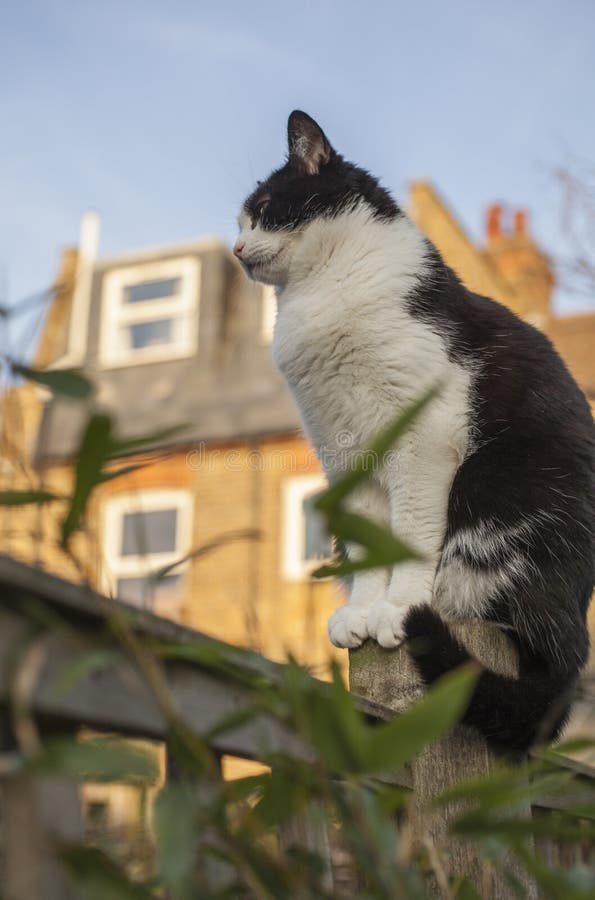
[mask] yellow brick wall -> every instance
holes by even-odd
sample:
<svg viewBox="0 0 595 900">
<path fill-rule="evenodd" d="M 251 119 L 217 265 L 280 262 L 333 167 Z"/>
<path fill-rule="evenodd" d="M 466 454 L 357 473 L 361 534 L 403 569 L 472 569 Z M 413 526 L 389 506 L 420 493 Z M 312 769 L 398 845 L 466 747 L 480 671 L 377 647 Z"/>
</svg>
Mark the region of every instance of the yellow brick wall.
<svg viewBox="0 0 595 900">
<path fill-rule="evenodd" d="M 84 527 L 72 542 L 72 554 L 66 554 L 60 546 L 60 525 L 67 503 L 0 509 L 0 549 L 26 562 L 37 564 L 59 576 L 76 581 L 86 579 L 100 591 L 103 586 L 103 514 L 107 500 L 120 494 L 156 488 L 183 488 L 191 494 L 193 504 L 191 549 L 212 548 L 192 560 L 184 570 L 183 601 L 179 618 L 182 623 L 229 642 L 252 647 L 279 661 L 290 653 L 322 673 L 332 653 L 326 634 L 326 619 L 341 600 L 341 589 L 327 581 L 291 580 L 284 576 L 282 561 L 285 528 L 283 487 L 288 478 L 320 473 L 319 465 L 305 440 L 297 435 L 257 441 L 180 449 L 151 464 L 96 488 L 85 517 Z M 71 493 L 74 473 L 68 463 L 50 465 L 39 474 L 37 485 L 66 497 Z M 253 540 L 242 534 L 246 532 L 258 534 Z"/>
<path fill-rule="evenodd" d="M 338 589 L 328 582 L 290 581 L 283 576 L 281 555 L 284 530 L 282 493 L 284 480 L 294 475 L 318 472 L 319 468 L 305 440 L 299 437 L 248 443 L 238 443 L 186 449 L 136 473 L 106 484 L 98 495 L 97 506 L 101 506 L 101 498 L 132 490 L 154 487 L 188 489 L 194 498 L 192 549 L 214 547 L 191 562 L 184 577 L 184 602 L 180 618 L 184 624 L 227 641 L 255 648 L 275 659 L 284 659 L 289 651 L 305 662 L 320 667 L 325 665 L 330 652 L 326 634 L 326 618 L 340 600 Z M 258 532 L 257 539 L 228 539 L 241 532 Z"/>
</svg>

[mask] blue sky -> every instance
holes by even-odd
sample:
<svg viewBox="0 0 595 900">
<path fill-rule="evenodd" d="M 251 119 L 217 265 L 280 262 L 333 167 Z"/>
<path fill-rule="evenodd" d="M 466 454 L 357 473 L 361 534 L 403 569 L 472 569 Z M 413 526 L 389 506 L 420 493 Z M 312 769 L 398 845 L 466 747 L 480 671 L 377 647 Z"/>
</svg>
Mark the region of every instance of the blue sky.
<svg viewBox="0 0 595 900">
<path fill-rule="evenodd" d="M 25 0 L 4 5 L 0 17 L 0 103 L 2 130 L 0 145 L 0 288 L 11 303 L 49 284 L 57 268 L 59 248 L 76 240 L 81 213 L 94 207 L 102 214 L 102 254 L 215 233 L 232 240 L 238 204 L 255 180 L 279 163 L 284 152 L 286 116 L 293 107 L 303 108 L 319 120 L 337 149 L 379 175 L 401 198 L 410 179 L 431 178 L 473 236 L 481 234 L 485 205 L 497 199 L 530 209 L 532 229 L 550 252 L 557 252 L 561 235 L 560 203 L 551 168 L 574 157 L 595 162 L 595 4 L 590 0 L 500 0 L 494 3 L 428 0 L 388 3 L 306 0 L 298 4 L 229 0 L 225 3 L 137 0 Z M 568 311 L 578 300 L 561 293 L 557 306 Z"/>
</svg>

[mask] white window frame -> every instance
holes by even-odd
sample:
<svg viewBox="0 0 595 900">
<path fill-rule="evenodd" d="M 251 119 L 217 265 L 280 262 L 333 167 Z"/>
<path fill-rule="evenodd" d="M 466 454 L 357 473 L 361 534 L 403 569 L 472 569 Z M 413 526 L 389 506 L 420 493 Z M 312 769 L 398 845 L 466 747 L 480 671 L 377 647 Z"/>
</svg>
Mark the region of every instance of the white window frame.
<svg viewBox="0 0 595 900">
<path fill-rule="evenodd" d="M 265 285 L 263 290 L 261 312 L 261 339 L 264 344 L 270 344 L 273 338 L 274 328 L 277 316 L 277 298 L 274 287 Z"/>
<path fill-rule="evenodd" d="M 305 525 L 303 507 L 304 499 L 317 491 L 321 491 L 328 487 L 328 483 L 324 476 L 319 474 L 292 477 L 286 480 L 283 485 L 282 494 L 283 537 L 282 542 L 282 573 L 285 578 L 292 581 L 301 581 L 309 579 L 313 571 L 325 563 L 325 559 L 311 560 L 304 560 Z"/>
<path fill-rule="evenodd" d="M 179 257 L 171 259 L 140 263 L 136 265 L 116 268 L 105 272 L 103 279 L 99 351 L 99 362 L 104 369 L 181 358 L 194 355 L 197 348 L 200 274 L 201 268 L 200 260 L 195 257 Z M 175 340 L 170 343 L 133 349 L 121 349 L 114 337 L 122 326 L 136 324 L 166 318 L 184 321 L 184 327 L 180 327 Z M 125 303 L 124 298 L 124 288 L 147 282 L 163 280 L 171 278 L 181 278 L 180 293 L 174 297 Z"/>
<path fill-rule="evenodd" d="M 192 495 L 186 489 L 158 489 L 149 488 L 138 491 L 119 493 L 104 500 L 102 529 L 103 539 L 103 555 L 104 559 L 102 585 L 104 591 L 115 596 L 117 583 L 119 578 L 136 577 L 143 578 L 180 559 L 190 552 L 192 541 Z M 176 547 L 170 551 L 122 556 L 121 552 L 124 518 L 125 514 L 156 511 L 172 508 L 177 509 L 176 530 Z M 186 564 L 182 563 L 175 570 L 175 574 L 182 574 Z"/>
</svg>

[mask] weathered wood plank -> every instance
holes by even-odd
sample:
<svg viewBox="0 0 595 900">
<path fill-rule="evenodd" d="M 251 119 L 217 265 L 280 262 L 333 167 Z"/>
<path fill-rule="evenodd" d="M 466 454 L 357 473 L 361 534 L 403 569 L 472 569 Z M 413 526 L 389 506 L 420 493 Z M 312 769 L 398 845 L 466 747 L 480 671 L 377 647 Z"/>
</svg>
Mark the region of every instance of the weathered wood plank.
<svg viewBox="0 0 595 900">
<path fill-rule="evenodd" d="M 168 732 L 167 722 L 148 684 L 123 652 L 117 652 L 112 663 L 104 669 L 83 676 L 66 692 L 57 689 L 60 675 L 80 658 L 81 646 L 64 633 L 52 632 L 45 642 L 45 655 L 38 682 L 31 693 L 30 702 L 33 713 L 55 723 L 74 723 L 101 731 L 117 731 L 130 736 L 164 739 Z M 208 673 L 191 663 L 172 662 L 164 666 L 165 685 L 173 707 L 183 722 L 199 734 L 205 734 L 225 718 L 246 708 L 254 699 L 249 690 Z M 304 759 L 309 753 L 298 739 L 273 719 L 262 716 L 214 739 L 212 743 L 217 752 L 257 759 L 273 751 L 286 751 Z M 0 608 L 0 702 L 8 701 L 15 646 L 24 641 L 29 629 L 28 623 L 18 614 Z"/>
</svg>

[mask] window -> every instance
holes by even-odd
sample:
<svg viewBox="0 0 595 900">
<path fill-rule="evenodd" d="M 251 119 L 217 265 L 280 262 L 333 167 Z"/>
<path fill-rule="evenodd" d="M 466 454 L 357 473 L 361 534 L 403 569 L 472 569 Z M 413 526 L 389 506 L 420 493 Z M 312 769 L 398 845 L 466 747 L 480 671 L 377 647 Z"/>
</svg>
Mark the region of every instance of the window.
<svg viewBox="0 0 595 900">
<path fill-rule="evenodd" d="M 141 492 L 120 494 L 107 500 L 104 512 L 104 547 L 106 566 L 103 588 L 123 601 L 142 608 L 148 608 L 160 614 L 175 616 L 182 604 L 183 576 L 183 565 L 157 579 L 150 577 L 161 569 L 179 560 L 189 551 L 191 543 L 191 497 L 184 490 L 147 490 Z"/>
<path fill-rule="evenodd" d="M 198 320 L 198 294 L 200 263 L 198 259 L 188 257 L 161 261 L 108 271 L 104 276 L 100 346 L 100 360 L 106 366 L 123 365 L 177 358 L 190 355 L 196 351 Z"/>
<path fill-rule="evenodd" d="M 262 328 L 261 332 L 263 342 L 268 343 L 272 342 L 274 328 L 277 315 L 277 298 L 273 286 L 265 286 L 263 290 L 262 301 Z"/>
<path fill-rule="evenodd" d="M 107 801 L 90 801 L 86 807 L 86 820 L 88 827 L 102 831 L 108 828 L 109 824 L 109 805 Z"/>
<path fill-rule="evenodd" d="M 308 578 L 313 570 L 332 556 L 332 540 L 325 527 L 322 517 L 314 508 L 314 496 L 328 485 L 323 476 L 315 475 L 290 478 L 283 486 L 283 555 L 282 564 L 284 577 L 293 580 L 302 580 Z"/>
</svg>

